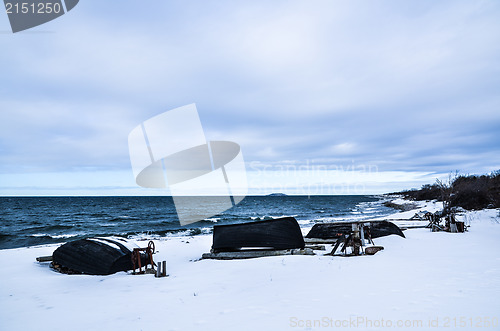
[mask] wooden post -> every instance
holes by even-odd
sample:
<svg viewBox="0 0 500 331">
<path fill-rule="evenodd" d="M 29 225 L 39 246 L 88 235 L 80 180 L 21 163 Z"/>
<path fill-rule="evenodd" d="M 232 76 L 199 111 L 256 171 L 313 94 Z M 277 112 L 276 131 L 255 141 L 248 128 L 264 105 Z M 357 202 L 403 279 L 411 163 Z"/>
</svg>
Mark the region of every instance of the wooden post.
<svg viewBox="0 0 500 331">
<path fill-rule="evenodd" d="M 365 246 L 366 245 L 365 241 L 364 230 L 364 223 L 362 223 L 360 224 L 361 238 L 361 246 Z"/>
<path fill-rule="evenodd" d="M 353 238 L 353 254 L 357 256 L 358 255 L 360 255 L 360 248 L 361 244 L 360 233 L 360 228 L 359 224 L 355 223 L 352 224 Z"/>
<path fill-rule="evenodd" d="M 166 272 L 166 260 L 162 262 L 162 276 L 165 277 L 167 273 Z"/>
<path fill-rule="evenodd" d="M 161 263 L 158 263 L 156 272 L 155 277 L 159 278 L 159 276 L 160 278 L 162 274 L 161 269 Z"/>
<path fill-rule="evenodd" d="M 328 255 L 332 255 L 333 256 L 340 245 L 342 243 L 344 243 L 345 245 L 346 235 L 342 235 L 342 236 L 338 238 L 336 243 L 332 250 Z"/>
</svg>

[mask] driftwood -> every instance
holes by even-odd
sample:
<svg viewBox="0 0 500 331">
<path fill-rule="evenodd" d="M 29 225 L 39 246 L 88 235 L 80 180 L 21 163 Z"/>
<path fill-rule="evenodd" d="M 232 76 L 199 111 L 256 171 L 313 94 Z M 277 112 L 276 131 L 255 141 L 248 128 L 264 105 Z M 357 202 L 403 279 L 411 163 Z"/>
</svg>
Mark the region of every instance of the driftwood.
<svg viewBox="0 0 500 331">
<path fill-rule="evenodd" d="M 309 248 L 313 250 L 326 250 L 325 246 L 323 245 L 306 245 L 305 248 Z"/>
<path fill-rule="evenodd" d="M 304 238 L 305 243 L 308 244 L 335 244 L 337 241 L 337 239 L 335 238 L 328 239 L 314 238 Z"/>
<path fill-rule="evenodd" d="M 36 261 L 41 262 L 51 262 L 52 260 L 52 256 L 40 256 L 42 257 L 38 257 L 37 256 Z"/>
<path fill-rule="evenodd" d="M 232 252 L 226 252 L 206 253 L 202 255 L 202 259 L 213 259 L 224 260 L 243 259 L 265 257 L 270 256 L 293 255 L 314 255 L 313 249 L 308 248 L 304 248 L 302 249 L 273 250 L 244 250 Z"/>
<path fill-rule="evenodd" d="M 331 255 L 333 256 L 337 250 L 339 248 L 340 244 L 344 244 L 345 246 L 345 242 L 347 237 L 346 235 L 342 235 L 342 237 L 341 237 L 336 241 L 335 245 L 330 253 L 324 255 Z"/>
<path fill-rule="evenodd" d="M 363 223 L 358 224 L 354 223 L 352 225 L 352 230 L 349 234 L 345 233 L 340 234 L 340 236 L 333 248 L 331 252 L 324 255 L 339 256 L 351 256 L 370 255 L 374 255 L 379 251 L 385 249 L 381 246 L 375 246 L 372 239 L 370 235 L 370 231 L 365 231 Z M 374 246 L 365 247 L 365 240 L 366 240 Z M 342 255 L 335 255 L 341 244 L 342 246 L 340 251 Z M 349 255 L 347 252 L 347 247 L 351 247 L 352 251 Z M 364 233 L 367 236 L 364 239 Z"/>
<path fill-rule="evenodd" d="M 369 255 L 373 255 L 380 251 L 384 249 L 384 247 L 380 246 L 370 246 L 365 248 L 365 254 Z"/>
</svg>

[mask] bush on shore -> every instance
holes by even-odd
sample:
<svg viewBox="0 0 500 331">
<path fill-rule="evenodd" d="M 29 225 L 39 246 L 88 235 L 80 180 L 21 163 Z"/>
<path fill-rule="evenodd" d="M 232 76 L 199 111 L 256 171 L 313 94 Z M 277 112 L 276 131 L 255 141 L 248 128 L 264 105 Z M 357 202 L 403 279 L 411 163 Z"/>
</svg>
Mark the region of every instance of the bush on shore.
<svg viewBox="0 0 500 331">
<path fill-rule="evenodd" d="M 438 180 L 433 184 L 422 185 L 421 189 L 416 189 L 400 192 L 399 193 L 410 199 L 417 200 L 436 200 L 445 202 L 445 208 L 461 207 L 467 210 L 478 210 L 486 208 L 500 208 L 500 169 L 488 175 L 460 175 L 456 174 L 453 178 L 451 175 L 448 183 L 444 183 Z"/>
</svg>

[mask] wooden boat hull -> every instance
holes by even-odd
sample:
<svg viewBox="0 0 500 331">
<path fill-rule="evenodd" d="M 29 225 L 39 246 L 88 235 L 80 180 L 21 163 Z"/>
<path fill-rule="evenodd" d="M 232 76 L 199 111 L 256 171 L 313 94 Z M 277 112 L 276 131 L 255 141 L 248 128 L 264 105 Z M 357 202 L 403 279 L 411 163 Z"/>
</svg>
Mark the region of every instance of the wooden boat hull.
<svg viewBox="0 0 500 331">
<path fill-rule="evenodd" d="M 220 225 L 214 226 L 212 252 L 224 252 L 237 251 L 243 249 L 270 249 L 279 250 L 299 248 L 304 248 L 305 246 L 303 235 L 295 218 L 291 217 L 286 217 L 277 219 L 247 223 L 226 225 Z"/>
<path fill-rule="evenodd" d="M 331 239 L 335 239 L 352 232 L 352 224 L 357 222 L 333 222 L 331 223 L 319 223 L 315 224 L 306 236 L 306 238 Z M 404 234 L 399 227 L 392 223 L 387 221 L 369 221 L 365 222 L 359 222 L 365 224 L 369 223 L 371 226 L 365 227 L 365 231 L 369 229 L 371 238 L 377 238 L 394 234 L 405 238 Z"/>
<path fill-rule="evenodd" d="M 121 271 L 125 271 L 133 269 L 131 257 L 132 251 L 130 242 L 120 238 L 88 238 L 65 243 L 54 251 L 52 256 L 53 264 L 59 266 L 59 270 L 71 273 L 77 273 L 93 275 L 109 275 Z"/>
</svg>

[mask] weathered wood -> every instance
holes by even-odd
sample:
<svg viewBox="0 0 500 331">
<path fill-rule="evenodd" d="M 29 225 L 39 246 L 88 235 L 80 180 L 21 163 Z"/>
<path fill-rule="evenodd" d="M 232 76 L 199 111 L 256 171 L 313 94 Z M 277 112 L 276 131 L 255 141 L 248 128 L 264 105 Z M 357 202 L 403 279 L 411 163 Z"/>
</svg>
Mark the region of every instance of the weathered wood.
<svg viewBox="0 0 500 331">
<path fill-rule="evenodd" d="M 40 256 L 42 257 L 38 257 L 37 256 L 36 261 L 41 262 L 51 262 L 52 260 L 52 256 Z"/>
<path fill-rule="evenodd" d="M 429 227 L 428 224 L 427 225 L 413 226 L 400 226 L 398 225 L 402 231 L 405 231 L 409 229 L 427 228 Z"/>
<path fill-rule="evenodd" d="M 309 248 L 313 250 L 326 250 L 325 246 L 323 245 L 306 245 L 305 248 Z"/>
<path fill-rule="evenodd" d="M 466 226 L 465 228 L 465 224 L 464 222 L 456 221 L 456 225 L 458 230 L 458 232 L 462 233 L 465 232 Z"/>
<path fill-rule="evenodd" d="M 162 277 L 166 277 L 167 276 L 167 272 L 166 261 L 165 259 L 163 262 L 162 260 Z"/>
<path fill-rule="evenodd" d="M 374 220 L 372 221 L 361 221 L 341 222 L 321 223 L 317 223 L 314 225 L 306 236 L 306 238 L 332 239 L 336 239 L 340 237 L 344 234 L 354 233 L 353 226 L 358 226 L 363 225 L 363 231 L 369 231 L 371 238 L 376 238 L 394 234 L 398 235 L 404 238 L 405 236 L 398 226 L 391 222 L 385 221 Z"/>
<path fill-rule="evenodd" d="M 337 241 L 337 239 L 333 238 L 329 239 L 311 238 L 304 238 L 305 243 L 308 244 L 335 244 Z"/>
<path fill-rule="evenodd" d="M 369 255 L 373 255 L 380 251 L 384 249 L 384 247 L 380 246 L 370 246 L 365 248 L 365 254 Z"/>
<path fill-rule="evenodd" d="M 226 252 L 210 253 L 206 253 L 202 255 L 202 259 L 215 259 L 222 260 L 243 259 L 265 257 L 269 256 L 292 255 L 315 255 L 312 249 L 308 248 L 298 249 L 276 250 L 244 250 L 236 252 Z"/>
<path fill-rule="evenodd" d="M 410 218 L 408 219 L 384 219 L 384 221 L 394 222 L 395 221 L 403 222 L 405 221 L 409 222 L 407 221 L 418 222 L 428 222 L 428 220 L 422 219 L 415 219 Z"/>
<path fill-rule="evenodd" d="M 333 256 L 340 245 L 342 243 L 346 244 L 345 243 L 346 237 L 345 235 L 338 239 L 337 241 L 331 252 L 326 255 L 331 255 Z"/>
<path fill-rule="evenodd" d="M 158 278 L 162 276 L 162 270 L 161 266 L 162 267 L 161 263 L 158 263 L 157 266 L 155 277 Z"/>
<path fill-rule="evenodd" d="M 344 238 L 346 238 L 343 244 L 343 246 L 341 250 L 342 253 L 346 253 L 346 251 L 347 247 L 351 245 L 353 237 L 353 235 L 352 233 L 350 234 L 349 235 Z"/>
</svg>

